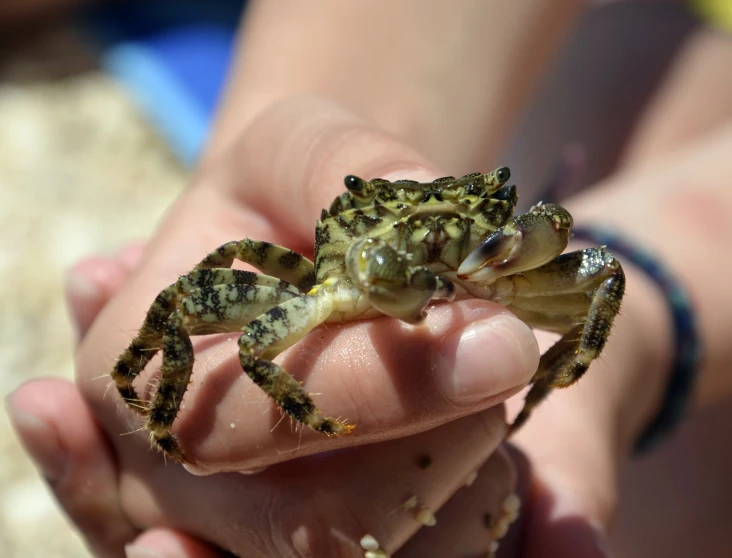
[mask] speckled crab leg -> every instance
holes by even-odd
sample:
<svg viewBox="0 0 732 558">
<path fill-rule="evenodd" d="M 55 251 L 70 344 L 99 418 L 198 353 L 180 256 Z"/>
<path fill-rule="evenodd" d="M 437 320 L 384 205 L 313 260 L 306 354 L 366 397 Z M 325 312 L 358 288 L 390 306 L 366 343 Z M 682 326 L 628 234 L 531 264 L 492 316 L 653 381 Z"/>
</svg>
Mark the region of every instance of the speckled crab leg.
<svg viewBox="0 0 732 558">
<path fill-rule="evenodd" d="M 178 444 L 170 431 L 189 383 L 194 363 L 194 355 L 190 337 L 192 333 L 197 334 L 222 333 L 239 331 L 261 313 L 297 296 L 299 292 L 293 287 L 283 288 L 279 285 L 219 284 L 211 286 L 203 286 L 192 289 L 180 302 L 178 309 L 171 313 L 166 322 L 163 340 L 163 362 L 159 384 L 149 407 L 147 425 L 154 443 L 172 458 L 180 461 L 185 460 Z M 216 272 L 234 270 L 210 270 Z"/>
<path fill-rule="evenodd" d="M 253 287 L 265 287 L 274 289 L 282 295 L 289 292 L 292 297 L 301 293 L 297 288 L 277 278 L 248 271 L 225 269 L 201 269 L 180 277 L 178 281 L 160 292 L 153 303 L 138 334 L 118 359 L 111 375 L 123 399 L 132 407 L 139 410 L 140 403 L 133 385 L 134 380 L 162 347 L 164 333 L 168 319 L 184 297 L 197 289 L 214 287 L 218 285 L 235 285 Z M 198 335 L 205 331 L 196 331 Z"/>
<path fill-rule="evenodd" d="M 294 286 L 296 293 L 309 291 L 315 281 L 314 264 L 299 254 L 288 249 L 268 243 L 245 239 L 224 244 L 209 254 L 195 267 L 193 272 L 183 276 L 174 284 L 161 291 L 153 303 L 138 334 L 116 363 L 111 375 L 122 397 L 136 409 L 140 405 L 132 384 L 135 379 L 160 349 L 164 330 L 168 317 L 175 309 L 181 298 L 193 288 L 211 286 L 218 284 L 246 284 L 268 286 L 275 284 L 281 289 L 285 290 Z M 268 275 L 260 275 L 252 272 L 228 269 L 235 259 L 248 263 Z"/>
<path fill-rule="evenodd" d="M 337 283 L 326 283 L 312 290 L 309 294 L 296 297 L 268 310 L 243 328 L 244 334 L 239 338 L 240 360 L 244 371 L 264 392 L 268 394 L 283 411 L 299 423 L 326 434 L 346 434 L 354 428 L 345 422 L 322 414 L 299 382 L 282 367 L 271 361 L 277 354 L 296 343 L 313 329 L 327 320 L 338 306 Z"/>
<path fill-rule="evenodd" d="M 526 397 L 524 406 L 509 430 L 509 436 L 526 422 L 532 411 L 547 395 L 554 388 L 568 387 L 581 378 L 591 364 L 601 353 L 609 336 L 613 321 L 619 310 L 625 287 L 625 277 L 619 262 L 610 254 L 601 248 L 577 251 L 562 255 L 542 267 L 503 280 L 512 282 L 514 299 L 508 307 L 520 318 L 533 327 L 557 331 L 564 334 L 560 340 L 542 355 L 538 369 L 532 380 L 533 385 Z"/>
<path fill-rule="evenodd" d="M 239 241 L 228 242 L 212 252 L 197 265 L 195 269 L 218 268 L 230 267 L 235 259 L 251 265 L 268 275 L 278 277 L 295 286 L 303 293 L 308 292 L 314 285 L 316 280 L 314 266 L 312 262 L 300 254 L 284 247 L 265 242 L 246 239 Z"/>
</svg>

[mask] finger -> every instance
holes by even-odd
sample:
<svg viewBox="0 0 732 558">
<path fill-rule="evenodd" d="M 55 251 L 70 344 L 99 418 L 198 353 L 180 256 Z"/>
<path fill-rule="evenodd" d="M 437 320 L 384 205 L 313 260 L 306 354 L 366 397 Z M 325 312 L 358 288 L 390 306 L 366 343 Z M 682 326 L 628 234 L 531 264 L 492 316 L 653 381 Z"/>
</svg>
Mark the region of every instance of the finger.
<svg viewBox="0 0 732 558">
<path fill-rule="evenodd" d="M 420 530 L 395 556 L 399 558 L 419 558 L 429 556 L 451 557 L 470 556 L 493 556 L 499 547 L 511 524 L 516 518 L 520 508 L 520 501 L 515 493 L 517 480 L 515 468 L 507 452 L 500 447 L 474 474 L 469 476 L 464 486 L 436 513 L 437 523 L 433 528 Z"/>
<path fill-rule="evenodd" d="M 138 265 L 142 257 L 144 247 L 143 243 L 135 242 L 124 246 L 114 257 L 92 256 L 85 258 L 73 266 L 66 275 L 65 288 L 65 296 L 71 319 L 79 339 L 84 337 L 99 313 L 109 300 L 119 289 Z"/>
<path fill-rule="evenodd" d="M 144 532 L 131 543 L 125 547 L 126 558 L 224 558 L 230 555 L 202 541 L 187 534 L 172 529 L 156 528 Z"/>
<path fill-rule="evenodd" d="M 566 443 L 567 438 L 555 429 L 554 433 L 562 438 L 561 456 L 551 452 L 531 451 L 532 474 L 529 500 L 526 505 L 522 528 L 525 535 L 522 548 L 525 556 L 532 558 L 563 556 L 567 558 L 606 558 L 610 556 L 609 546 L 606 538 L 608 527 L 616 507 L 615 482 L 605 474 L 606 467 L 597 455 L 589 455 L 587 447 L 580 442 Z M 526 451 L 526 441 L 519 445 Z"/>
<path fill-rule="evenodd" d="M 119 260 L 100 256 L 93 256 L 84 259 L 77 263 L 67 272 L 65 284 L 65 296 L 70 316 L 79 340 L 84 337 L 99 313 L 117 289 L 121 286 L 128 275 L 128 271 Z"/>
<path fill-rule="evenodd" d="M 131 242 L 123 246 L 116 254 L 116 258 L 128 272 L 134 271 L 140 263 L 146 250 L 146 244 L 137 240 L 136 242 Z"/>
<path fill-rule="evenodd" d="M 119 289 L 139 263 L 145 247 L 142 243 L 131 243 L 122 248 L 115 257 L 93 256 L 85 258 L 73 266 L 66 275 L 65 288 L 65 297 L 70 316 L 77 333 L 79 339 L 84 337 L 99 313 L 109 300 Z"/>
<path fill-rule="evenodd" d="M 254 122 L 235 148 L 238 154 L 258 153 L 250 163 L 238 169 L 237 179 L 224 182 L 228 193 L 290 233 L 312 247 L 314 224 L 322 209 L 329 207 L 333 199 L 345 191 L 343 178 L 351 173 L 367 179 L 378 177 L 394 179 L 401 178 L 430 181 L 443 174 L 420 154 L 404 144 L 396 137 L 386 133 L 335 104 L 315 97 L 302 97 L 278 104 Z"/>
<path fill-rule="evenodd" d="M 388 318 L 342 326 L 332 325 L 322 332 L 309 337 L 278 359 L 303 385 L 318 407 L 331 416 L 344 418 L 357 427 L 349 435 L 329 437 L 301 426 L 295 427 L 270 400 L 241 370 L 235 339 L 228 343 L 198 344 L 198 360 L 207 363 L 190 385 L 173 428 L 189 461 L 205 464 L 207 472 L 256 468 L 318 452 L 411 435 L 497 404 L 522 388 L 534 372 L 538 358 L 535 340 L 529 328 L 497 305 L 476 301 L 466 301 L 433 308 L 424 324 L 416 328 Z M 141 438 L 126 436 L 119 442 L 149 444 L 144 434 Z M 126 425 L 129 432 L 139 428 L 140 421 L 134 418 Z"/>
<path fill-rule="evenodd" d="M 208 338 L 196 344 L 198 366 L 173 427 L 190 459 L 207 463 L 214 470 L 257 467 L 319 451 L 416 433 L 496 403 L 527 382 L 538 363 L 538 352 L 529 328 L 491 303 L 471 302 L 433 308 L 424 326 L 412 328 L 390 319 L 321 328 L 280 360 L 314 394 L 316 405 L 329 415 L 345 417 L 358 425 L 355 436 L 329 439 L 309 431 L 291 432 L 286 422 L 275 428 L 281 417 L 264 394 L 241 371 L 234 341 Z M 93 377 L 110 368 L 109 355 L 119 354 L 137 328 L 158 291 L 189 270 L 195 261 L 220 243 L 245 236 L 288 243 L 297 235 L 286 230 L 307 229 L 308 244 L 313 245 L 313 227 L 318 211 L 342 190 L 342 175 L 349 171 L 371 176 L 399 171 L 413 177 L 431 172 L 422 158 L 390 136 L 321 101 L 295 100 L 272 109 L 247 135 L 257 141 L 244 140 L 235 162 L 242 168 L 228 190 L 220 185 L 224 178 L 201 181 L 178 204 L 150 249 L 145 264 L 104 312 L 111 317 L 88 338 L 80 355 L 81 377 Z M 101 401 L 105 382 L 83 382 L 83 386 L 111 432 L 124 433 L 139 429 L 143 423 L 129 410 L 121 413 L 129 422 L 120 425 L 116 409 Z M 114 440 L 147 449 L 147 437 L 142 433 Z M 141 390 L 150 379 L 147 375 L 138 381 Z M 269 169 L 290 168 L 272 176 Z M 207 226 L 197 226 L 203 217 Z"/>
<path fill-rule="evenodd" d="M 25 384 L 7 398 L 7 409 L 12 423 L 22 443 L 49 484 L 57 500 L 79 530 L 96 556 L 121 556 L 124 544 L 137 535 L 138 531 L 122 512 L 119 500 L 115 462 L 108 443 L 76 388 L 70 383 L 60 380 L 36 380 Z"/>
<path fill-rule="evenodd" d="M 592 404 L 598 393 L 593 386 L 599 378 L 596 374 L 572 389 L 552 394 L 552 401 L 538 409 L 532 418 L 513 440 L 515 444 L 527 457 L 529 464 L 529 494 L 522 525 L 525 534 L 523 548 L 525 556 L 532 558 L 563 556 L 570 558 L 599 558 L 609 556 L 606 534 L 617 505 L 617 459 L 613 429 L 605 424 L 604 413 L 597 413 L 598 403 Z"/>
<path fill-rule="evenodd" d="M 494 408 L 408 438 L 353 448 L 292 461 L 252 476 L 229 474 L 193 477 L 178 467 L 167 467 L 158 475 L 142 477 L 132 473 L 123 477 L 123 487 L 131 515 L 146 502 L 154 501 L 160 515 L 180 528 L 206 538 L 234 553 L 254 558 L 276 556 L 331 556 L 363 558 L 362 538 L 370 534 L 386 552 L 393 553 L 439 509 L 493 453 L 505 434 L 505 424 L 502 409 Z M 500 504 L 490 502 L 476 511 L 478 524 L 486 513 L 500 514 Z M 158 519 L 142 509 L 139 514 L 151 523 Z M 201 521 L 202 517 L 218 517 L 218 521 Z M 187 484 L 187 490 L 180 490 L 181 483 Z"/>
<path fill-rule="evenodd" d="M 578 496 L 567 491 L 572 489 L 585 490 L 585 487 L 575 486 L 557 487 L 543 480 L 536 479 L 532 491 L 531 499 L 526 510 L 527 516 L 524 523 L 523 556 L 534 558 L 548 558 L 558 556 L 569 558 L 611 558 L 611 553 L 606 533 L 606 527 L 589 519 L 593 514 L 588 510 L 596 505 L 584 495 Z"/>
</svg>

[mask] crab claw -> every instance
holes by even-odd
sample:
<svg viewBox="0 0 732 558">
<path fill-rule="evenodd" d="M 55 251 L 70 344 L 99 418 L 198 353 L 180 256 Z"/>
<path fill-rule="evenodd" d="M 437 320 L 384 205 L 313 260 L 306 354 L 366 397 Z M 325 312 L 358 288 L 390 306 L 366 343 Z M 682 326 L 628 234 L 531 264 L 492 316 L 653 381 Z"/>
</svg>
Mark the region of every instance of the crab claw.
<svg viewBox="0 0 732 558">
<path fill-rule="evenodd" d="M 406 271 L 404 279 L 400 281 L 392 281 L 382 284 L 373 284 L 368 289 L 369 299 L 372 305 L 385 314 L 396 318 L 410 324 L 416 324 L 424 320 L 426 309 L 433 297 L 438 285 L 435 275 L 426 268 L 419 267 Z"/>
<path fill-rule="evenodd" d="M 467 257 L 458 268 L 457 274 L 460 279 L 471 281 L 491 281 L 500 277 L 536 268 L 550 261 L 562 253 L 568 243 L 572 220 L 568 212 L 560 207 L 552 204 L 540 205 L 532 208 L 528 213 L 517 216 L 482 241 Z"/>
<path fill-rule="evenodd" d="M 383 241 L 375 239 L 366 239 L 355 242 L 349 249 L 346 256 L 346 264 L 349 275 L 355 286 L 368 295 L 369 303 L 384 314 L 412 324 L 418 323 L 425 317 L 425 309 L 433 299 L 451 300 L 455 297 L 454 284 L 436 275 L 425 266 L 411 266 L 407 257 Z"/>
<path fill-rule="evenodd" d="M 521 246 L 522 231 L 509 224 L 491 234 L 476 247 L 461 264 L 456 272 L 460 279 L 477 280 L 476 274 L 505 265 Z"/>
</svg>

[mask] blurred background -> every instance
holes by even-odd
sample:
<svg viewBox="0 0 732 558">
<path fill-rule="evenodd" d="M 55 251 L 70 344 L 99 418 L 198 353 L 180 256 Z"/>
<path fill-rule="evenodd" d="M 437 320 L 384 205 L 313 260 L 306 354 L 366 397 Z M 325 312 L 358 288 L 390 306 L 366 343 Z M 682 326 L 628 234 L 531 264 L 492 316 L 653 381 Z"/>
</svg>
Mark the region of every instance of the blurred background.
<svg viewBox="0 0 732 558">
<path fill-rule="evenodd" d="M 128 241 L 145 239 L 184 186 L 203 143 L 226 68 L 242 2 L 231 0 L 201 2 L 169 0 L 110 2 L 75 7 L 72 0 L 2 0 L 0 15 L 0 394 L 5 396 L 24 381 L 39 376 L 73 377 L 74 334 L 63 300 L 63 272 L 82 257 L 95 253 L 112 254 Z M 11 431 L 5 413 L 0 413 L 0 557 L 83 557 L 89 555 L 57 507 Z M 534 152 L 536 176 L 522 175 L 521 182 L 538 183 L 554 154 L 540 145 L 562 145 L 561 138 L 534 134 L 535 122 L 547 114 L 560 124 L 543 121 L 543 130 L 560 130 L 563 122 L 561 112 L 546 113 L 539 100 L 508 151 L 507 160 Z M 603 27 L 593 15 L 582 24 L 540 95 L 549 104 L 564 68 L 581 64 L 581 41 Z M 666 494 L 664 487 L 679 481 L 673 475 L 658 477 L 652 468 L 655 457 L 640 465 L 626 482 L 627 507 L 640 509 L 642 503 L 633 501 L 634 486 L 658 485 L 658 495 Z M 720 24 L 732 25 L 732 0 L 704 0 L 694 3 L 698 15 Z M 589 167 L 582 181 L 593 182 L 610 172 L 619 154 L 599 144 L 590 147 L 607 155 Z M 670 41 L 681 40 L 694 24 L 689 12 L 677 12 L 662 21 Z M 639 90 L 627 108 L 629 116 L 652 90 L 654 75 L 635 82 Z M 633 515 L 621 516 L 620 527 L 631 538 L 643 539 Z M 619 128 L 604 137 L 612 144 L 627 131 L 618 117 Z M 673 524 L 674 516 L 657 520 L 660 529 Z M 584 131 L 562 129 L 580 140 Z M 677 444 L 694 444 L 682 433 Z M 660 76 L 667 62 L 660 61 L 657 69 Z M 641 545 L 632 556 L 645 556 Z M 722 416 L 712 422 L 728 424 Z M 665 509 L 673 511 L 672 497 Z M 583 110 L 575 104 L 567 109 Z"/>
<path fill-rule="evenodd" d="M 147 9 L 147 18 L 136 19 L 133 12 L 143 12 L 133 1 L 77 12 L 46 10 L 42 2 L 3 0 L 0 10 L 0 266 L 0 393 L 3 397 L 29 378 L 44 376 L 73 377 L 74 334 L 63 300 L 63 273 L 80 258 L 93 253 L 112 254 L 127 241 L 149 237 L 165 210 L 186 184 L 192 153 L 180 147 L 203 142 L 201 129 L 194 129 L 198 137 L 183 137 L 176 144 L 164 122 L 169 115 L 153 116 L 143 110 L 152 100 L 139 95 L 146 90 L 163 100 L 167 94 L 125 68 L 125 64 L 144 68 L 146 51 L 176 48 L 176 37 L 164 35 L 167 22 Z M 65 519 L 19 445 L 3 411 L 0 415 L 0 557 L 81 557 L 89 555 Z M 235 14 L 227 24 L 233 30 L 237 19 Z M 215 76 L 210 87 L 219 87 Z"/>
</svg>

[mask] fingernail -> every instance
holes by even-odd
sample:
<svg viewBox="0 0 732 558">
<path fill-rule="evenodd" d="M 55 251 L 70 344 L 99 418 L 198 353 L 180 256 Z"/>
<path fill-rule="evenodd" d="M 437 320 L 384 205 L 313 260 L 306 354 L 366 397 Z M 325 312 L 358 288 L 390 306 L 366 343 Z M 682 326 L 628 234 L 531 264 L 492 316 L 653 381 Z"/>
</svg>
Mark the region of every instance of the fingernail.
<svg viewBox="0 0 732 558">
<path fill-rule="evenodd" d="M 18 407 L 13 400 L 14 394 L 10 394 L 5 401 L 6 410 L 12 424 L 18 435 L 23 446 L 32 458 L 44 477 L 51 483 L 55 483 L 64 474 L 68 461 L 68 454 L 59 441 L 55 430 L 46 422 Z"/>
<path fill-rule="evenodd" d="M 380 177 L 386 180 L 394 181 L 407 179 L 411 180 L 415 180 L 418 182 L 431 182 L 441 175 L 432 169 L 424 167 L 418 167 L 410 166 L 408 169 L 399 171 L 400 170 L 387 172 Z"/>
<path fill-rule="evenodd" d="M 66 284 L 68 292 L 75 297 L 86 300 L 94 300 L 100 296 L 100 292 L 98 286 L 83 272 L 85 261 L 68 270 L 66 277 Z"/>
<path fill-rule="evenodd" d="M 133 270 L 139 264 L 145 249 L 145 244 L 142 242 L 134 242 L 129 244 L 128 244 L 118 251 L 117 256 L 120 263 L 129 271 Z"/>
<path fill-rule="evenodd" d="M 501 314 L 472 324 L 446 338 L 435 355 L 433 363 L 437 383 L 447 398 L 457 404 L 463 405 L 475 403 L 508 390 L 522 386 L 528 382 L 538 366 L 538 349 L 534 335 L 528 327 L 517 319 L 507 315 Z"/>
<path fill-rule="evenodd" d="M 93 322 L 103 303 L 104 295 L 94 274 L 99 272 L 99 263 L 92 258 L 88 258 L 67 271 L 65 286 L 69 315 L 78 337 L 83 337 Z"/>
<path fill-rule="evenodd" d="M 125 546 L 125 554 L 126 558 L 164 558 L 164 555 L 159 553 L 157 550 L 151 549 L 147 547 L 138 545 L 133 543 Z"/>
</svg>

